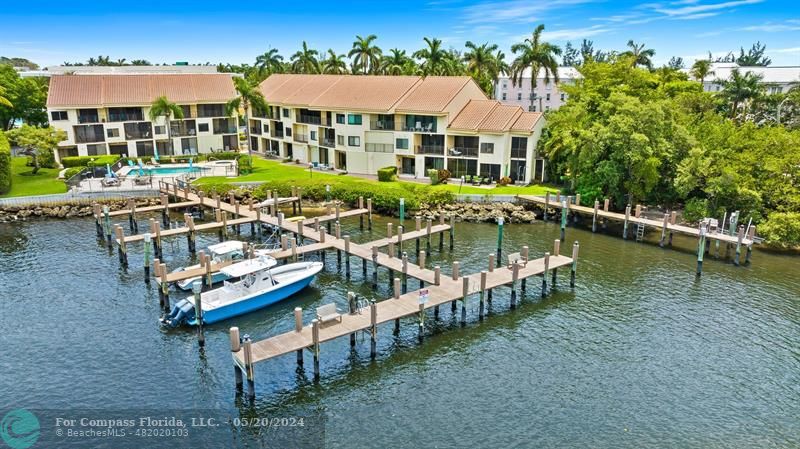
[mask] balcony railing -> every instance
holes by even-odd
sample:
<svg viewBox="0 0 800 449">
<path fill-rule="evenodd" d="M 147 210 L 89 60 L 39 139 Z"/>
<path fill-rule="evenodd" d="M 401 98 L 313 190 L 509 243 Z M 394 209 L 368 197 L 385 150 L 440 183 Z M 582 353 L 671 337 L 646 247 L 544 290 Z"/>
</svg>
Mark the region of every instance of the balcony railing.
<svg viewBox="0 0 800 449">
<path fill-rule="evenodd" d="M 512 148 L 510 157 L 513 158 L 524 159 L 527 157 L 527 153 L 526 149 L 518 149 Z"/>
<path fill-rule="evenodd" d="M 402 125 L 402 131 L 416 132 L 433 133 L 437 131 L 435 123 L 429 123 L 427 124 L 419 123 L 419 126 L 415 125 L 414 126 Z"/>
<path fill-rule="evenodd" d="M 250 130 L 251 132 L 251 134 L 261 135 L 261 127 L 259 126 L 251 126 Z"/>
<path fill-rule="evenodd" d="M 99 117 L 98 115 L 79 115 L 78 118 L 78 122 L 81 123 L 96 123 L 100 122 Z"/>
<path fill-rule="evenodd" d="M 113 122 L 136 121 L 140 121 L 144 120 L 144 116 L 141 112 L 135 113 L 112 113 L 108 112 L 108 122 Z"/>
<path fill-rule="evenodd" d="M 475 147 L 453 147 L 448 150 L 448 156 L 455 157 L 478 157 L 479 148 Z"/>
<path fill-rule="evenodd" d="M 171 121 L 171 128 L 170 132 L 172 137 L 177 137 L 196 136 L 195 120 L 189 120 L 187 121 Z"/>
<path fill-rule="evenodd" d="M 293 137 L 294 142 L 308 143 L 308 135 L 304 134 L 299 134 L 295 133 Z"/>
<path fill-rule="evenodd" d="M 235 122 L 233 120 L 223 119 L 215 119 L 213 122 L 213 134 L 233 134 L 237 133 Z"/>
<path fill-rule="evenodd" d="M 137 122 L 133 123 L 125 123 L 124 129 L 126 140 L 149 139 L 153 138 L 152 127 L 151 122 Z"/>
<path fill-rule="evenodd" d="M 335 139 L 331 138 L 322 138 L 320 142 L 322 146 L 333 148 L 335 145 Z"/>
<path fill-rule="evenodd" d="M 300 114 L 297 121 L 300 123 L 312 124 L 321 125 L 322 122 L 321 117 L 313 116 L 310 115 Z"/>
<path fill-rule="evenodd" d="M 365 143 L 365 151 L 369 152 L 388 153 L 394 153 L 394 144 L 370 143 Z"/>
<path fill-rule="evenodd" d="M 379 120 L 377 121 L 370 121 L 370 130 L 380 130 L 395 131 L 395 121 Z"/>
<path fill-rule="evenodd" d="M 418 154 L 444 155 L 444 145 L 419 145 L 417 149 Z"/>
</svg>

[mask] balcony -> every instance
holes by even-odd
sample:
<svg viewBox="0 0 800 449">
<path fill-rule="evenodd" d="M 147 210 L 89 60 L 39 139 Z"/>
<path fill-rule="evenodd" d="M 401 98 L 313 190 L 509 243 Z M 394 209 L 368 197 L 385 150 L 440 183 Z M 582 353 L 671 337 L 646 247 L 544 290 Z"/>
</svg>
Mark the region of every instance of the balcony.
<svg viewBox="0 0 800 449">
<path fill-rule="evenodd" d="M 126 140 L 151 139 L 153 136 L 152 126 L 150 122 L 136 122 L 132 123 L 125 123 L 124 128 Z"/>
<path fill-rule="evenodd" d="M 322 121 L 321 117 L 311 115 L 299 114 L 297 122 L 299 123 L 312 124 L 317 125 L 321 125 Z"/>
<path fill-rule="evenodd" d="M 527 156 L 527 152 L 525 148 L 512 148 L 511 151 L 511 158 L 521 159 L 525 159 Z"/>
<path fill-rule="evenodd" d="M 213 119 L 213 134 L 236 134 L 237 130 L 235 125 L 235 121 L 231 119 Z"/>
<path fill-rule="evenodd" d="M 379 120 L 377 121 L 370 121 L 370 130 L 378 130 L 395 131 L 395 121 Z"/>
<path fill-rule="evenodd" d="M 79 114 L 78 117 L 78 122 L 82 124 L 87 123 L 96 123 L 100 122 L 99 117 L 98 115 L 84 114 Z"/>
<path fill-rule="evenodd" d="M 365 152 L 388 153 L 394 153 L 394 144 L 369 143 L 365 143 Z"/>
<path fill-rule="evenodd" d="M 142 108 L 126 108 L 108 108 L 108 114 L 107 121 L 110 122 L 139 121 L 143 121 L 144 119 Z"/>
<path fill-rule="evenodd" d="M 320 140 L 320 144 L 325 147 L 331 148 L 335 147 L 335 139 L 333 138 L 323 138 Z"/>
<path fill-rule="evenodd" d="M 296 142 L 304 143 L 308 143 L 308 135 L 304 134 L 299 134 L 295 133 L 293 137 L 293 140 Z"/>
<path fill-rule="evenodd" d="M 170 121 L 170 132 L 172 137 L 178 137 L 195 136 L 196 134 L 195 120 L 187 120 L 183 121 Z"/>
<path fill-rule="evenodd" d="M 444 155 L 444 145 L 433 145 L 427 144 L 429 145 L 418 145 L 417 149 L 417 153 L 419 154 L 440 155 Z"/>
<path fill-rule="evenodd" d="M 82 126 L 74 126 L 75 142 L 79 143 L 105 142 L 105 137 L 103 129 L 103 125 L 86 125 Z"/>
<path fill-rule="evenodd" d="M 453 147 L 448 150 L 448 156 L 453 157 L 465 157 L 476 158 L 478 157 L 479 149 L 476 147 Z"/>
<path fill-rule="evenodd" d="M 256 135 L 261 135 L 261 127 L 259 126 L 251 126 L 250 129 L 251 134 Z"/>
</svg>

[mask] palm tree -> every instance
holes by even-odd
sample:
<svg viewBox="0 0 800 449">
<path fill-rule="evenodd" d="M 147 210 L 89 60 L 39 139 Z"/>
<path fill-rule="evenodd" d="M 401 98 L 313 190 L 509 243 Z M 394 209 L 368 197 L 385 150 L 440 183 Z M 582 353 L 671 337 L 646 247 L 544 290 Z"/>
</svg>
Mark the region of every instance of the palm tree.
<svg viewBox="0 0 800 449">
<path fill-rule="evenodd" d="M 712 65 L 711 60 L 707 59 L 700 60 L 696 60 L 692 67 L 691 71 L 691 75 L 697 79 L 702 84 L 707 76 L 713 75 L 716 73 L 712 70 Z"/>
<path fill-rule="evenodd" d="M 148 66 L 152 64 L 147 60 L 143 59 L 135 59 L 130 62 L 132 66 Z"/>
<path fill-rule="evenodd" d="M 344 60 L 345 54 L 338 55 L 333 49 L 329 49 L 327 53 L 328 57 L 321 62 L 322 66 L 322 72 L 326 74 L 344 74 L 348 72 L 347 64 Z"/>
<path fill-rule="evenodd" d="M 149 117 L 151 121 L 155 121 L 160 117 L 165 117 L 166 127 L 168 138 L 168 145 L 169 153 L 173 155 L 173 141 L 171 133 L 171 118 L 173 117 L 179 120 L 184 118 L 183 109 L 178 105 L 168 100 L 167 96 L 160 96 L 150 104 Z"/>
<path fill-rule="evenodd" d="M 257 56 L 255 64 L 261 74 L 269 75 L 270 74 L 280 72 L 283 67 L 282 60 L 283 62 L 283 57 L 279 55 L 277 49 L 270 49 L 261 55 Z"/>
<path fill-rule="evenodd" d="M 248 150 L 248 154 L 252 154 L 252 150 L 249 121 L 249 111 L 251 106 L 262 111 L 266 111 L 267 107 L 267 103 L 257 84 L 253 84 L 242 78 L 234 77 L 233 80 L 238 96 L 226 103 L 226 115 L 232 116 L 242 109 L 244 113 Z"/>
<path fill-rule="evenodd" d="M 294 73 L 320 73 L 320 67 L 318 59 L 319 53 L 317 50 L 309 49 L 305 40 L 302 43 L 302 50 L 297 51 L 291 58 L 292 63 L 291 68 Z"/>
<path fill-rule="evenodd" d="M 404 71 L 404 67 L 410 59 L 406 54 L 407 51 L 394 48 L 390 50 L 390 55 L 384 55 L 381 62 L 381 72 L 388 75 L 401 75 Z"/>
<path fill-rule="evenodd" d="M 534 91 L 540 69 L 543 73 L 545 83 L 549 83 L 551 75 L 555 83 L 559 82 L 557 69 L 558 65 L 556 57 L 561 54 L 561 49 L 557 46 L 541 41 L 541 34 L 544 30 L 544 25 L 540 24 L 535 29 L 530 38 L 526 38 L 523 42 L 512 45 L 511 49 L 513 54 L 517 55 L 511 65 L 511 77 L 513 85 L 521 85 L 525 70 L 529 68 L 531 71 L 530 82 L 531 83 L 530 110 L 533 110 L 534 104 Z"/>
<path fill-rule="evenodd" d="M 126 58 L 120 58 L 122 59 L 118 59 L 114 64 L 114 65 L 121 66 L 125 65 L 126 61 Z"/>
<path fill-rule="evenodd" d="M 355 66 L 360 66 L 362 74 L 372 73 L 377 72 L 382 52 L 380 48 L 373 44 L 373 41 L 377 39 L 376 35 L 372 34 L 364 38 L 357 35 L 356 39 L 353 43 L 352 48 L 348 54 L 348 57 L 353 58 L 353 62 Z"/>
<path fill-rule="evenodd" d="M 733 119 L 740 105 L 746 105 L 748 101 L 758 98 L 763 93 L 764 87 L 761 83 L 763 76 L 748 71 L 743 76 L 737 67 L 731 71 L 731 77 L 726 80 L 718 79 L 714 82 L 723 86 L 723 90 L 719 92 L 719 95 L 731 103 L 731 111 L 730 118 Z"/>
<path fill-rule="evenodd" d="M 493 52 L 497 50 L 497 45 L 493 44 L 485 43 L 479 46 L 468 40 L 464 46 L 469 50 L 465 53 L 463 58 L 467 65 L 466 70 L 484 91 L 490 96 L 492 96 L 493 86 L 494 79 L 498 71 L 496 65 L 497 61 L 494 56 Z"/>
<path fill-rule="evenodd" d="M 645 49 L 645 44 L 636 44 L 633 40 L 629 40 L 626 45 L 631 49 L 623 53 L 624 56 L 628 56 L 633 58 L 633 66 L 636 67 L 641 65 L 645 66 L 649 69 L 652 69 L 652 62 L 651 58 L 655 55 L 655 49 Z"/>
<path fill-rule="evenodd" d="M 412 56 L 422 60 L 421 68 L 423 76 L 434 75 L 439 75 L 443 72 L 445 64 L 445 60 L 448 56 L 447 52 L 441 49 L 442 41 L 438 39 L 425 37 L 424 40 L 428 47 L 417 51 Z"/>
</svg>

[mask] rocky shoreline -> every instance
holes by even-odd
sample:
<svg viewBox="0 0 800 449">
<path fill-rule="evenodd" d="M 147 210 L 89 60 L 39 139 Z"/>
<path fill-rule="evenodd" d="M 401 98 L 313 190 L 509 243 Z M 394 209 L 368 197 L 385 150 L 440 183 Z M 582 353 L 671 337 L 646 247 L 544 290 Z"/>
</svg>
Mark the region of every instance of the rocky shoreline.
<svg viewBox="0 0 800 449">
<path fill-rule="evenodd" d="M 414 217 L 417 213 L 425 219 L 437 219 L 440 213 L 454 214 L 457 221 L 474 222 L 496 222 L 499 217 L 503 217 L 506 223 L 531 223 L 536 220 L 535 213 L 522 205 L 510 203 L 487 203 L 459 202 L 437 207 L 429 207 L 425 205 L 418 211 L 409 211 L 408 215 Z M 92 207 L 88 205 L 66 205 L 56 206 L 18 206 L 0 207 L 0 223 L 34 220 L 39 219 L 65 219 L 77 217 L 86 217 L 92 215 Z M 127 208 L 127 202 L 123 200 L 110 200 L 102 203 L 109 206 L 111 211 L 119 210 Z M 142 207 L 159 204 L 159 198 L 137 198 L 136 203 L 137 207 Z M 324 204 L 310 204 L 306 207 L 312 208 L 316 207 L 323 208 Z"/>
</svg>

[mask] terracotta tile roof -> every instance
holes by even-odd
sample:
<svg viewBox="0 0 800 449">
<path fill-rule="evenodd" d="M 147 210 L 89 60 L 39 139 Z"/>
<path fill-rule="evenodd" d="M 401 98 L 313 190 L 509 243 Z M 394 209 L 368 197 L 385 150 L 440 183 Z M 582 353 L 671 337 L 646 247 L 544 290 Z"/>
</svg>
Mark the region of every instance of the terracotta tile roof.
<svg viewBox="0 0 800 449">
<path fill-rule="evenodd" d="M 531 132 L 542 113 L 524 112 L 520 106 L 505 105 L 495 100 L 470 100 L 454 118 L 449 125 L 450 129 L 476 132 L 480 131 L 493 132 L 520 131 Z"/>
<path fill-rule="evenodd" d="M 470 77 L 436 77 L 398 76 L 321 75 L 285 74 L 277 74 L 271 76 L 261 83 L 260 88 L 268 102 L 322 109 L 346 109 L 385 112 L 443 112 L 445 108 L 464 87 L 467 83 L 472 82 Z"/>
<path fill-rule="evenodd" d="M 59 75 L 51 77 L 47 103 L 47 107 L 64 107 L 130 105 L 147 105 L 160 95 L 166 95 L 171 101 L 179 103 L 194 103 L 223 102 L 234 98 L 236 94 L 230 74 L 171 74 L 169 75 Z"/>
</svg>

